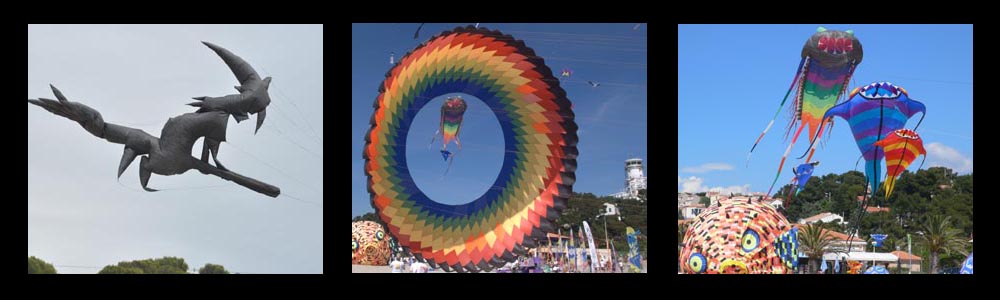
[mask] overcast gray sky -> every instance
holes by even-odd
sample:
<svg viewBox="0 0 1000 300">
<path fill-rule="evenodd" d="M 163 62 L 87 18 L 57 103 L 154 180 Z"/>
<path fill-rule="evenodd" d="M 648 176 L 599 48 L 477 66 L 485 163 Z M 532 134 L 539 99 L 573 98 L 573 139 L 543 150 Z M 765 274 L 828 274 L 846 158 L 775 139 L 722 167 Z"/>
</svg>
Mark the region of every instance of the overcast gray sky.
<svg viewBox="0 0 1000 300">
<path fill-rule="evenodd" d="M 226 142 L 221 147 L 218 160 L 233 171 L 282 188 L 282 195 L 274 199 L 227 181 L 193 171 L 173 176 L 152 175 L 149 186 L 163 191 L 149 194 L 140 189 L 137 159 L 117 182 L 116 172 L 124 147 L 95 137 L 74 122 L 27 103 L 28 122 L 28 253 L 55 265 L 59 273 L 97 273 L 101 267 L 131 260 L 172 256 L 184 258 L 190 267 L 200 267 L 207 263 L 221 264 L 234 273 L 323 273 L 323 25 L 30 25 L 28 29 L 28 98 L 55 98 L 48 85 L 53 84 L 71 100 L 98 109 L 106 122 L 138 128 L 158 137 L 166 119 L 196 110 L 186 105 L 194 96 L 222 96 L 235 93 L 236 78 L 216 53 L 200 43 L 205 40 L 223 47 L 248 61 L 262 77 L 273 76 L 270 92 L 272 100 L 265 123 L 258 134 L 254 136 L 255 117 L 238 124 L 230 117 Z M 197 142 L 194 154 L 200 158 L 201 142 Z"/>
</svg>

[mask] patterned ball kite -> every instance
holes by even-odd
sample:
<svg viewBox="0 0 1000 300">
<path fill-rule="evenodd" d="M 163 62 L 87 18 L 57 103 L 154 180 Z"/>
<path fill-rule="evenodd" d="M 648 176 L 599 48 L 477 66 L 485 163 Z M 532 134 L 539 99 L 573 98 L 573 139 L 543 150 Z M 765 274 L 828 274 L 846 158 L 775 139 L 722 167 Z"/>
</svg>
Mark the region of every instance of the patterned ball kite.
<svg viewBox="0 0 1000 300">
<path fill-rule="evenodd" d="M 368 221 L 352 222 L 352 237 L 353 243 L 352 264 L 375 265 L 383 266 L 388 265 L 391 251 L 389 239 L 384 230 L 383 226 L 375 222 Z"/>
<path fill-rule="evenodd" d="M 768 204 L 758 203 L 750 203 L 744 200 L 720 200 L 720 206 L 713 206 L 695 218 L 685 234 L 680 258 L 682 272 L 688 274 L 713 274 L 726 273 L 757 274 L 770 273 L 779 274 L 792 273 L 797 264 L 797 231 L 784 217 Z"/>
<path fill-rule="evenodd" d="M 544 234 L 553 230 L 552 222 L 565 206 L 575 179 L 577 134 L 571 104 L 556 78 L 540 57 L 520 41 L 499 32 L 469 26 L 444 32 L 432 38 L 399 60 L 380 85 L 363 154 L 372 204 L 381 220 L 404 248 L 433 266 L 458 272 L 488 270 L 513 260 L 513 254 L 526 254 L 525 247 L 534 247 L 534 239 L 544 239 Z M 505 140 L 503 162 L 497 178 L 486 193 L 466 204 L 448 205 L 436 202 L 423 193 L 415 183 L 407 167 L 406 152 L 407 132 L 416 115 L 435 97 L 463 93 L 482 100 L 496 116 Z"/>
</svg>

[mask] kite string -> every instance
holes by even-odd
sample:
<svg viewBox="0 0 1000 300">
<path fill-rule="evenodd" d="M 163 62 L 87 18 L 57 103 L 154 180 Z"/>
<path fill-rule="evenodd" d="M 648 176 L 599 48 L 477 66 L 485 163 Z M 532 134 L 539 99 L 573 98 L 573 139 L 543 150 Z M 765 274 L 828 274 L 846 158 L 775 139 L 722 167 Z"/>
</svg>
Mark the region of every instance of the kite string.
<svg viewBox="0 0 1000 300">
<path fill-rule="evenodd" d="M 322 144 L 322 136 L 316 133 L 314 128 L 309 121 L 308 118 L 305 118 L 305 114 L 301 111 L 292 99 L 292 98 L 287 96 L 280 87 L 281 86 L 276 86 L 276 90 L 277 90 L 280 96 L 281 96 L 290 103 L 297 112 L 302 116 L 304 121 L 310 130 L 310 131 L 315 138 L 319 139 Z"/>
<path fill-rule="evenodd" d="M 286 120 L 292 124 L 292 125 L 298 130 L 294 132 L 305 132 L 305 130 L 303 129 L 287 114 L 277 105 L 272 105 L 273 108 L 278 112 L 280 117 Z M 311 137 L 308 139 L 321 147 L 323 146 L 323 141 L 319 140 L 314 137 Z M 291 140 L 291 138 L 285 136 L 284 132 L 278 132 L 287 140 Z M 293 143 L 298 144 L 297 142 L 291 141 Z M 303 134 L 304 137 L 309 135 Z M 305 148 L 301 146 L 301 144 L 300 147 Z"/>
<path fill-rule="evenodd" d="M 288 137 L 280 130 L 276 124 L 273 124 L 276 126 L 271 126 L 270 128 L 274 129 L 278 134 L 278 136 L 295 145 L 302 149 L 304 151 L 310 154 L 318 159 L 323 160 L 322 156 L 308 149 L 302 145 Z"/>
<path fill-rule="evenodd" d="M 278 92 L 278 96 L 281 96 L 287 102 L 292 105 L 293 109 L 295 109 L 299 114 L 302 118 L 306 125 L 310 130 L 311 135 L 320 141 L 320 145 L 322 145 L 322 137 L 318 134 L 316 132 L 310 121 L 300 109 L 292 98 L 287 96 L 279 86 L 275 86 L 275 90 Z M 300 128 L 298 124 L 289 118 L 289 121 L 299 129 L 305 131 L 304 129 Z M 271 73 L 262 66 L 261 65 L 261 69 L 266 72 Z"/>
<path fill-rule="evenodd" d="M 286 197 L 295 200 L 310 204 L 320 207 L 324 207 L 323 206 L 322 204 L 310 201 L 304 200 L 300 198 L 289 195 L 287 192 L 281 194 L 282 197 Z"/>
<path fill-rule="evenodd" d="M 273 105 L 270 107 L 273 107 L 279 114 L 279 116 L 286 120 L 299 130 L 298 132 L 304 132 L 304 130 L 299 127 L 295 121 L 287 114 L 277 105 Z M 322 142 L 315 139 L 310 139 L 310 141 L 312 141 L 321 147 L 323 146 Z"/>
</svg>

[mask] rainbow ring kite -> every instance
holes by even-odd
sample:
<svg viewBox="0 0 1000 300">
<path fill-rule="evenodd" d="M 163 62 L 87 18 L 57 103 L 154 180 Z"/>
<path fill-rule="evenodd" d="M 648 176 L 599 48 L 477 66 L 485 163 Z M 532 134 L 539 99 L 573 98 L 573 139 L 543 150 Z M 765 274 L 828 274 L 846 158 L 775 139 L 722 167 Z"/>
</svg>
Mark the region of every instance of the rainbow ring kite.
<svg viewBox="0 0 1000 300">
<path fill-rule="evenodd" d="M 534 239 L 541 239 L 554 228 L 551 223 L 565 206 L 575 181 L 577 130 L 571 105 L 559 83 L 542 59 L 520 41 L 499 32 L 469 26 L 444 32 L 432 38 L 402 58 L 387 74 L 379 89 L 363 154 L 371 201 L 380 219 L 403 246 L 417 257 L 446 271 L 488 271 L 513 259 L 513 254 L 526 255 L 525 247 L 535 247 Z M 406 143 L 408 129 L 415 116 L 431 99 L 450 93 L 464 93 L 482 100 L 494 112 L 503 133 L 506 149 L 500 172 L 491 188 L 481 196 L 464 205 L 447 205 L 433 201 L 416 186 L 407 168 Z"/>
</svg>

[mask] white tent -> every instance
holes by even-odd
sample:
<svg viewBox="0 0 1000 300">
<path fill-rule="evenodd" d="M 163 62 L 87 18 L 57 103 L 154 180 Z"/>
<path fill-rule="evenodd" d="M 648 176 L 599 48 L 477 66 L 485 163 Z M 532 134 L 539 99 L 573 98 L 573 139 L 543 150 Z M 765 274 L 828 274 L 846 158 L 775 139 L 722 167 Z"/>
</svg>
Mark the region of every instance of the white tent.
<svg viewBox="0 0 1000 300">
<path fill-rule="evenodd" d="M 899 258 L 891 253 L 860 252 L 851 252 L 849 253 L 825 253 L 822 260 L 827 261 L 840 260 L 845 257 L 848 260 L 870 262 L 897 262 Z M 800 257 L 805 258 L 805 254 L 800 254 Z"/>
</svg>

